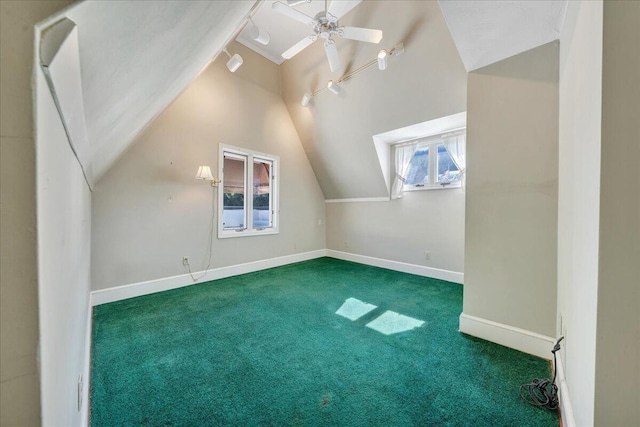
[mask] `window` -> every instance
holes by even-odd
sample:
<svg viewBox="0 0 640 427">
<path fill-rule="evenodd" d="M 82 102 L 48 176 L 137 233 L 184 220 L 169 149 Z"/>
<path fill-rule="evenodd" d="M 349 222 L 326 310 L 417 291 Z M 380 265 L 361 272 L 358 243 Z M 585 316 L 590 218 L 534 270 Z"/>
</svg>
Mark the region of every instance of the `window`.
<svg viewBox="0 0 640 427">
<path fill-rule="evenodd" d="M 455 131 L 395 145 L 396 169 L 396 177 L 392 193 L 393 198 L 400 198 L 402 191 L 442 188 L 461 187 L 466 164 L 465 151 L 466 134 L 464 130 Z"/>
<path fill-rule="evenodd" d="M 254 235 L 278 233 L 278 211 L 277 194 L 278 182 L 277 177 L 278 157 L 229 146 L 220 145 L 220 170 L 221 182 L 218 196 L 219 204 L 218 238 L 249 236 Z"/>
</svg>

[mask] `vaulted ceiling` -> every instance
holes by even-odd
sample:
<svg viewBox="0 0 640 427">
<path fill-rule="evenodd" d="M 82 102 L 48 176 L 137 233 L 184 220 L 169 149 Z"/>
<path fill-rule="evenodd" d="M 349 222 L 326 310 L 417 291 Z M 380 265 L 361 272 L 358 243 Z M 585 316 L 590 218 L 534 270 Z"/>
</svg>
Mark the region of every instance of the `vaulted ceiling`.
<svg viewBox="0 0 640 427">
<path fill-rule="evenodd" d="M 76 23 L 79 33 L 79 43 L 85 118 L 94 175 L 97 180 L 129 146 L 145 126 L 175 99 L 223 48 L 254 5 L 254 1 L 221 0 L 211 1 L 88 1 L 80 3 L 65 12 L 66 17 Z"/>
<path fill-rule="evenodd" d="M 262 54 L 275 62 L 281 61 L 280 53 L 309 31 L 304 25 L 281 16 L 276 18 L 268 14 L 272 1 L 234 0 L 199 1 L 82 1 L 63 14 L 78 25 L 82 76 L 82 85 L 87 133 L 92 152 L 92 165 L 96 181 L 122 155 L 146 126 L 169 105 L 246 24 L 246 18 L 259 6 L 254 23 L 267 27 L 274 41 L 268 53 L 262 45 Z M 434 31 L 430 26 L 444 20 L 466 72 L 545 43 L 558 37 L 567 1 L 465 1 L 439 0 L 439 7 L 429 7 L 429 17 L 403 15 L 423 12 L 422 1 L 365 1 L 345 15 L 345 22 L 355 26 L 369 26 L 382 29 L 386 34 L 380 46 L 340 40 L 339 51 L 347 70 L 366 62 L 376 49 L 392 47 L 395 42 L 404 41 L 410 49 L 423 49 L 414 44 L 417 35 L 428 43 Z M 307 91 L 318 89 L 325 77 L 339 78 L 342 74 L 331 75 L 319 70 L 327 65 L 320 48 L 309 46 L 309 51 L 294 58 L 299 64 L 295 67 L 283 65 L 283 79 L 293 80 L 284 94 L 299 133 L 327 198 L 378 196 L 385 186 L 375 152 L 359 152 L 360 160 L 370 165 L 376 176 L 365 174 L 360 184 L 353 186 L 359 177 L 338 159 L 341 147 L 360 135 L 361 120 L 346 120 L 340 133 L 327 123 L 341 123 L 341 107 L 359 111 L 358 103 L 326 105 L 326 112 L 309 110 L 303 113 L 292 105 Z M 377 132 L 390 130 L 389 126 L 413 124 L 428 113 L 431 104 L 418 102 L 414 106 L 422 111 L 399 116 L 397 111 L 381 112 L 385 119 L 364 128 L 368 140 Z M 426 51 L 407 56 L 404 67 L 421 66 L 437 67 L 443 59 L 435 43 L 432 50 L 434 57 L 422 63 L 419 59 Z M 342 98 L 361 93 L 363 98 L 359 103 L 377 109 L 385 109 L 384 103 L 367 95 L 366 87 L 341 96 Z M 413 82 L 418 74 L 397 69 L 395 80 L 429 86 L 434 82 Z M 310 15 L 324 7 L 324 0 L 314 0 L 310 3 L 297 6 Z M 253 46 L 242 32 L 238 40 L 260 53 L 261 46 Z M 423 75 L 446 73 L 450 70 L 424 72 L 420 70 Z M 311 131 L 307 123 L 316 119 L 316 131 Z M 384 85 L 387 80 L 376 77 L 376 84 Z M 447 100 L 431 100 L 445 105 Z M 452 65 L 448 55 L 444 64 Z M 319 104 L 331 102 L 327 98 Z"/>
</svg>

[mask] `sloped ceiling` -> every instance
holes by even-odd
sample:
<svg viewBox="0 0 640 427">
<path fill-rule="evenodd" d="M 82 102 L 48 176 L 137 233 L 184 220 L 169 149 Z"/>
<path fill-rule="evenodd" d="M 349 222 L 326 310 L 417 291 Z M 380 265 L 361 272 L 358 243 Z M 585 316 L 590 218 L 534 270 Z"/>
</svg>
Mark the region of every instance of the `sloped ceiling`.
<svg viewBox="0 0 640 427">
<path fill-rule="evenodd" d="M 508 1 L 454 0 L 438 0 L 463 62 L 468 72 L 558 39 L 566 11 L 567 0 Z"/>
<path fill-rule="evenodd" d="M 375 198 L 390 196 L 372 136 L 396 129 L 465 111 L 466 107 L 466 73 L 437 1 L 399 1 L 365 0 L 348 13 L 340 22 L 344 25 L 381 29 L 384 33 L 379 45 L 342 39 L 335 40 L 345 70 L 330 72 L 322 43 L 315 43 L 281 65 L 284 99 L 326 199 Z M 299 102 L 305 92 L 312 93 L 326 86 L 328 80 L 338 80 L 346 73 L 357 69 L 375 59 L 379 49 L 392 49 L 398 42 L 405 42 L 405 54 L 390 58 L 387 70 L 381 71 L 374 65 L 342 83 L 342 91 L 338 96 L 326 90 L 314 97 L 308 107 L 302 107 Z"/>
<path fill-rule="evenodd" d="M 79 32 L 80 56 L 85 117 L 94 175 L 97 180 L 130 145 L 143 128 L 189 85 L 198 74 L 223 48 L 249 13 L 255 1 L 224 0 L 208 1 L 89 1 L 80 3 L 63 14 L 77 24 Z"/>
</svg>

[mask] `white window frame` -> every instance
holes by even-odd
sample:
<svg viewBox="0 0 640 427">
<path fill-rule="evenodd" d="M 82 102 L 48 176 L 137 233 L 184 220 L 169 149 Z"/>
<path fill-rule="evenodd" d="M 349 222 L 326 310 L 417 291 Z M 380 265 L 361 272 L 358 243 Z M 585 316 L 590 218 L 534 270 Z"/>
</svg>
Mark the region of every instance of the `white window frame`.
<svg viewBox="0 0 640 427">
<path fill-rule="evenodd" d="M 437 190 L 457 188 L 461 188 L 462 184 L 462 180 L 445 184 L 436 182 L 438 174 L 437 168 L 438 164 L 437 153 L 437 149 L 438 145 L 443 144 L 443 136 L 455 132 L 467 131 L 465 127 L 460 129 L 450 130 L 442 134 L 419 138 L 395 144 L 395 149 L 404 146 L 415 145 L 417 149 L 427 147 L 429 148 L 429 183 L 419 186 L 414 186 L 403 184 L 402 191 L 405 192 L 431 190 Z M 394 152 L 394 160 L 395 158 L 395 150 Z"/>
<path fill-rule="evenodd" d="M 272 155 L 246 149 L 223 144 L 220 144 L 218 157 L 220 182 L 218 192 L 218 207 L 217 211 L 218 217 L 218 238 L 248 237 L 251 236 L 279 234 L 279 156 Z M 224 208 L 224 157 L 227 153 L 233 157 L 241 157 L 246 158 L 245 169 L 245 193 L 244 201 L 245 223 L 245 228 L 239 229 L 229 229 L 225 230 L 223 222 L 224 218 L 223 212 Z M 271 183 L 270 204 L 272 219 L 272 227 L 253 228 L 253 169 L 254 159 L 266 161 L 271 163 Z"/>
</svg>

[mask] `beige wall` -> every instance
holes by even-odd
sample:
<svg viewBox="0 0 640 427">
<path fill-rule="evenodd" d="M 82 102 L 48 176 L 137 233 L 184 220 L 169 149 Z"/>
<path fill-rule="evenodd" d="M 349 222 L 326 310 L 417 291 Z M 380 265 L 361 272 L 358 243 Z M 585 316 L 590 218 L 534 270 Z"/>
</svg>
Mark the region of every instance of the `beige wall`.
<svg viewBox="0 0 640 427">
<path fill-rule="evenodd" d="M 372 139 L 373 135 L 465 111 L 466 73 L 437 1 L 364 1 L 340 20 L 341 25 L 375 28 L 383 30 L 383 40 L 378 44 L 340 40 L 336 41 L 345 70 L 330 73 L 322 43 L 318 41 L 282 65 L 283 97 L 326 199 L 358 198 L 388 196 L 390 192 L 386 186 Z M 342 93 L 338 96 L 326 91 L 316 96 L 306 108 L 299 105 L 304 92 L 312 92 L 325 86 L 330 79 L 337 80 L 347 72 L 352 71 L 376 58 L 377 52 L 383 48 L 389 50 L 399 42 L 405 42 L 406 51 L 403 55 L 389 58 L 388 68 L 382 72 L 375 65 L 342 84 Z"/>
<path fill-rule="evenodd" d="M 0 6 L 0 104 L 0 235 L 0 317 L 0 364 L 0 426 L 22 425 L 35 426 L 40 424 L 40 404 L 38 368 L 37 364 L 38 326 L 36 231 L 35 162 L 33 110 L 31 79 L 34 47 L 33 40 L 34 24 L 68 5 L 70 1 L 1 1 Z"/>
<path fill-rule="evenodd" d="M 467 108 L 467 168 L 464 313 L 470 315 L 550 336 L 555 335 L 556 297 L 557 196 L 558 159 L 558 42 L 553 42 L 475 71 L 469 74 Z"/>
<path fill-rule="evenodd" d="M 327 199 L 380 197 L 389 195 L 372 138 L 376 134 L 466 111 L 466 73 L 437 2 L 384 1 L 362 3 L 344 18 L 344 25 L 362 26 L 382 29 L 384 34 L 382 42 L 378 45 L 337 40 L 341 57 L 348 70 L 353 70 L 372 60 L 380 48 L 388 49 L 403 41 L 407 49 L 403 55 L 390 58 L 387 70 L 381 72 L 375 65 L 343 84 L 343 91 L 338 97 L 327 91 L 318 95 L 306 109 L 299 104 L 302 94 L 319 88 L 331 78 L 338 79 L 344 72 L 330 73 L 321 43 L 316 43 L 282 65 L 283 83 L 283 96 L 309 158 Z M 327 203 L 327 248 L 340 251 L 460 272 L 464 269 L 464 193 L 458 189 L 408 192 L 403 199 L 384 202 L 346 203 Z M 432 260 L 426 260 L 425 251 L 432 251 Z"/>
<path fill-rule="evenodd" d="M 599 259 L 595 392 L 595 426 L 632 426 L 640 422 L 640 269 L 640 128 L 637 115 L 640 110 L 640 86 L 638 80 L 640 72 L 640 3 L 604 1 L 602 92 L 602 137 L 600 199 L 600 242 Z"/>
<path fill-rule="evenodd" d="M 246 63 L 235 73 L 230 73 L 225 66 L 227 59 L 224 54 L 205 70 L 147 129 L 126 155 L 116 163 L 98 183 L 93 194 L 92 279 L 94 290 L 188 273 L 182 263 L 182 256 L 190 256 L 193 272 L 204 270 L 207 264 L 207 247 L 211 216 L 212 190 L 210 186 L 194 179 L 198 165 L 210 165 L 217 176 L 218 145 L 222 143 L 280 156 L 280 233 L 276 235 L 221 239 L 214 238 L 211 268 L 226 266 L 325 248 L 325 214 L 324 199 L 279 92 L 279 72 L 274 64 L 235 43 L 228 50 L 241 53 Z"/>
<path fill-rule="evenodd" d="M 403 198 L 387 202 L 327 203 L 327 248 L 334 250 L 407 263 L 461 273 L 464 271 L 464 193 L 459 189 L 455 189 L 406 192 Z M 431 260 L 426 259 L 426 251 L 431 252 Z"/>
<path fill-rule="evenodd" d="M 558 304 L 557 336 L 564 335 L 561 356 L 575 419 L 578 426 L 593 426 L 594 391 L 597 313 L 599 230 L 602 72 L 602 1 L 597 1 L 569 2 L 565 24 L 560 41 L 559 112 L 559 175 L 558 198 Z"/>
</svg>

